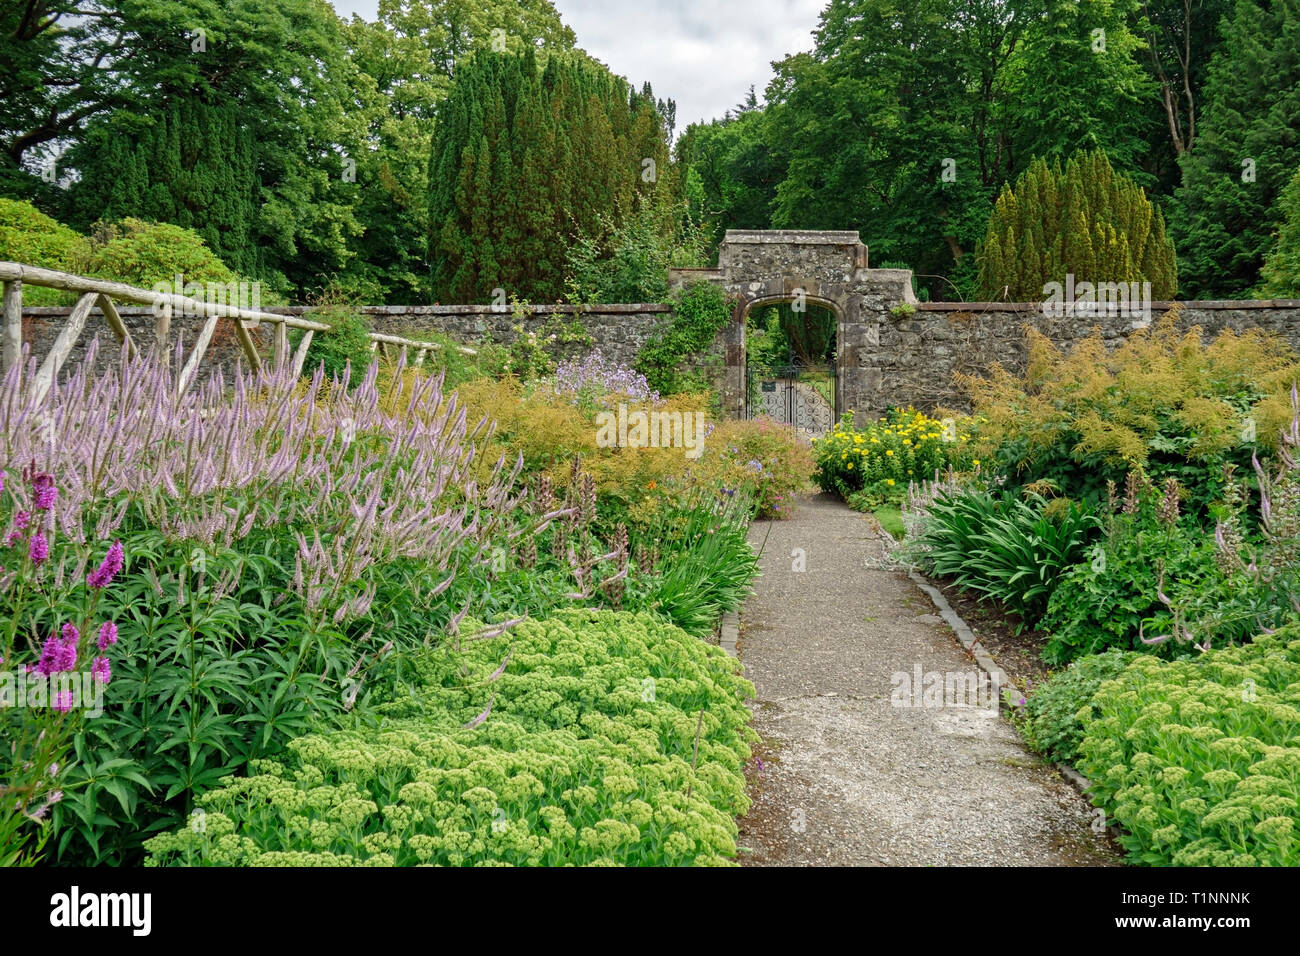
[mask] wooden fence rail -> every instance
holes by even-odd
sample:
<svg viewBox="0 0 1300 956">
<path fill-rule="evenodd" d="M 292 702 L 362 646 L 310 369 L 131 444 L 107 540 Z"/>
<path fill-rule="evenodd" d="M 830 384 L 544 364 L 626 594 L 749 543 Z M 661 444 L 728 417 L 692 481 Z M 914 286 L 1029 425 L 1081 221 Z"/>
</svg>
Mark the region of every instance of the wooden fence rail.
<svg viewBox="0 0 1300 956">
<path fill-rule="evenodd" d="M 155 313 L 155 339 L 160 352 L 167 347 L 173 311 L 208 317 L 182 369 L 178 381 L 178 397 L 190 387 L 221 319 L 234 321 L 236 335 L 247 360 L 256 372 L 263 368 L 262 358 L 248 332 L 263 322 L 274 324 L 273 361 L 276 370 L 289 360 L 294 378 L 301 374 L 314 333 L 330 329 L 328 325 L 302 318 L 204 301 L 173 293 L 157 292 L 115 282 L 90 278 L 13 262 L 0 262 L 3 311 L 3 372 L 20 363 L 22 351 L 22 292 L 23 284 L 82 293 L 30 386 L 37 401 L 45 396 L 81 336 L 96 305 L 120 345 L 125 345 L 131 358 L 139 352 L 113 300 L 151 306 Z M 417 366 L 422 365 L 428 353 L 443 348 L 440 344 L 368 332 L 372 350 L 388 346 L 400 347 L 404 358 L 414 351 Z M 289 356 L 287 331 L 291 327 L 305 332 L 293 356 Z M 477 354 L 472 348 L 460 347 L 467 356 Z"/>
</svg>

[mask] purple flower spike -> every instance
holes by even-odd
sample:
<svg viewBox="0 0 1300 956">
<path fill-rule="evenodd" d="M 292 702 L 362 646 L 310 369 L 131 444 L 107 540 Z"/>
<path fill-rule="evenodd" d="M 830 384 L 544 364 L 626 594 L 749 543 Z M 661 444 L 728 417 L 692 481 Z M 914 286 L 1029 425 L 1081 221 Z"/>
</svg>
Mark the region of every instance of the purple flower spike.
<svg viewBox="0 0 1300 956">
<path fill-rule="evenodd" d="M 43 644 L 41 657 L 39 663 L 33 668 L 29 668 L 29 672 L 33 670 L 47 676 L 59 669 L 57 665 L 61 654 L 62 646 L 57 636 L 51 635 Z"/>
<path fill-rule="evenodd" d="M 53 476 L 47 473 L 39 473 L 32 477 L 32 484 L 35 509 L 43 511 L 48 511 L 53 507 L 57 494 L 54 482 Z"/>
<path fill-rule="evenodd" d="M 71 691 L 61 691 L 54 696 L 53 707 L 59 711 L 65 713 L 71 710 L 73 705 L 73 696 Z"/>
<path fill-rule="evenodd" d="M 21 531 L 26 529 L 30 521 L 30 512 L 24 510 L 20 510 L 14 514 L 14 524 L 15 528 Z"/>
<path fill-rule="evenodd" d="M 98 640 L 98 648 L 103 651 L 109 646 L 116 643 L 118 638 L 117 628 L 115 623 L 111 621 L 106 621 L 100 628 Z"/>
<path fill-rule="evenodd" d="M 111 681 L 111 666 L 108 657 L 96 657 L 92 665 L 91 672 L 95 679 L 106 685 Z"/>
<path fill-rule="evenodd" d="M 120 541 L 115 541 L 109 550 L 100 566 L 94 571 L 87 575 L 87 584 L 89 588 L 100 589 L 106 587 L 123 567 L 124 563 L 124 555 L 122 546 Z"/>
<path fill-rule="evenodd" d="M 32 535 L 29 546 L 29 556 L 33 564 L 39 565 L 47 559 L 49 555 L 49 547 L 48 542 L 42 533 L 38 532 Z"/>
</svg>

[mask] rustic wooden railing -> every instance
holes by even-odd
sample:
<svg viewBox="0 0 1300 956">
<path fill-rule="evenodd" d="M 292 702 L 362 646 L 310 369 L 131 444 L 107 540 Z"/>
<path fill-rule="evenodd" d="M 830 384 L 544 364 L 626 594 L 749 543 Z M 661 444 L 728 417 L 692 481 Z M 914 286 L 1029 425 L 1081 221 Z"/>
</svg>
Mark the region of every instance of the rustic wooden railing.
<svg viewBox="0 0 1300 956">
<path fill-rule="evenodd" d="M 3 372 L 22 362 L 22 292 L 23 284 L 82 293 L 29 387 L 38 401 L 45 396 L 84 331 L 96 305 L 111 330 L 133 359 L 139 352 L 113 300 L 155 307 L 155 342 L 160 354 L 166 354 L 174 311 L 208 317 L 183 366 L 178 382 L 178 396 L 187 392 L 221 320 L 235 321 L 235 334 L 252 369 L 261 371 L 263 359 L 248 331 L 263 322 L 273 323 L 273 363 L 276 370 L 289 360 L 294 378 L 301 374 L 314 333 L 330 329 L 328 325 L 300 317 L 248 309 L 222 303 L 207 302 L 172 293 L 163 293 L 13 262 L 0 262 L 0 283 L 3 289 Z M 404 361 L 414 352 L 416 366 L 422 365 L 427 354 L 442 348 L 440 344 L 369 332 L 372 351 L 390 346 L 400 349 Z M 304 329 L 304 335 L 291 357 L 288 346 L 288 328 Z M 466 355 L 476 355 L 474 349 L 460 347 Z"/>
</svg>

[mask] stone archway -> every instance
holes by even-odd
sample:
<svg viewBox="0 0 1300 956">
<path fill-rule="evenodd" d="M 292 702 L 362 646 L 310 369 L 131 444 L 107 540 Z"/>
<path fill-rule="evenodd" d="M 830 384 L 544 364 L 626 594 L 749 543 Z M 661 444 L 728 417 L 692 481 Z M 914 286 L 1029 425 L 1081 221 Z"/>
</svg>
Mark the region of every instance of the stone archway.
<svg viewBox="0 0 1300 956">
<path fill-rule="evenodd" d="M 910 269 L 869 269 L 867 247 L 860 242 L 858 231 L 764 231 L 728 230 L 720 249 L 717 270 L 670 270 L 670 283 L 675 289 L 699 280 L 716 283 L 737 300 L 731 322 L 718 339 L 725 366 L 720 387 L 723 410 L 732 417 L 743 417 L 745 410 L 745 317 L 751 308 L 773 302 L 788 302 L 801 296 L 805 301 L 831 309 L 838 318 L 836 388 L 838 409 L 866 416 L 878 413 L 890 404 L 884 389 L 885 358 L 879 351 L 882 329 L 896 305 L 916 302 L 912 289 Z"/>
</svg>

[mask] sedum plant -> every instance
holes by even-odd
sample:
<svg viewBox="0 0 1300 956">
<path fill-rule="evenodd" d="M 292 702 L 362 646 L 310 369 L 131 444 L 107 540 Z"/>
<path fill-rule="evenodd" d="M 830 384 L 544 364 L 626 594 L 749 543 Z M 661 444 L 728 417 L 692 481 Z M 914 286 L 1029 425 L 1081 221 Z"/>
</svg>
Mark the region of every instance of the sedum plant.
<svg viewBox="0 0 1300 956">
<path fill-rule="evenodd" d="M 294 741 L 282 761 L 259 762 L 248 777 L 233 777 L 203 796 L 187 825 L 149 840 L 149 865 L 381 865 L 724 865 L 736 854 L 734 816 L 749 809 L 742 769 L 755 736 L 747 726 L 753 687 L 739 675 L 740 665 L 720 651 L 649 615 L 572 609 L 493 638 L 466 622 L 464 652 L 435 649 L 420 657 L 410 686 L 397 685 L 388 702 L 378 705 L 383 724 L 310 734 Z"/>
</svg>

